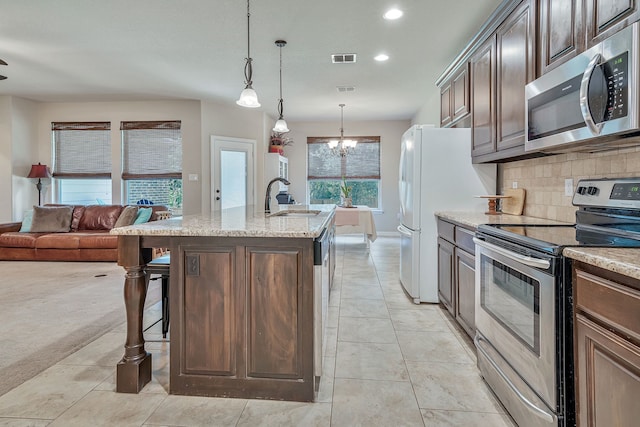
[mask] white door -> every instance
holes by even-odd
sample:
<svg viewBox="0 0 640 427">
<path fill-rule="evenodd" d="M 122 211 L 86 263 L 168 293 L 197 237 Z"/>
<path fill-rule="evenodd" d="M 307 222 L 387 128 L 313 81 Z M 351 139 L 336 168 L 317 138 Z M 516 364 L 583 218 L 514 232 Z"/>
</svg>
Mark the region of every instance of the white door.
<svg viewBox="0 0 640 427">
<path fill-rule="evenodd" d="M 231 137 L 211 136 L 211 211 L 255 204 L 254 189 L 254 162 L 256 141 Z"/>
</svg>

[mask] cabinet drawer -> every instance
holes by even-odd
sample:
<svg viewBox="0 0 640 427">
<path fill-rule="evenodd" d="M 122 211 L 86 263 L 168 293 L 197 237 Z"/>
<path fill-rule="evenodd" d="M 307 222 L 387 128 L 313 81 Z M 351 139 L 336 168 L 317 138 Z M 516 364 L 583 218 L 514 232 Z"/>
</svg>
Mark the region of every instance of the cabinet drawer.
<svg viewBox="0 0 640 427">
<path fill-rule="evenodd" d="M 475 254 L 475 243 L 473 242 L 473 238 L 475 234 L 474 231 L 470 230 L 457 226 L 455 229 L 455 242 L 458 247 L 466 251 L 471 254 Z"/>
<path fill-rule="evenodd" d="M 588 273 L 580 270 L 576 270 L 576 293 L 575 298 L 577 310 L 580 310 L 611 325 L 623 333 L 640 341 L 640 316 L 636 315 L 640 312 L 640 293 L 636 290 L 612 281 Z"/>
<path fill-rule="evenodd" d="M 438 232 L 438 236 L 452 243 L 456 242 L 455 241 L 455 234 L 454 236 L 455 225 L 451 223 L 438 219 L 437 226 Z"/>
</svg>

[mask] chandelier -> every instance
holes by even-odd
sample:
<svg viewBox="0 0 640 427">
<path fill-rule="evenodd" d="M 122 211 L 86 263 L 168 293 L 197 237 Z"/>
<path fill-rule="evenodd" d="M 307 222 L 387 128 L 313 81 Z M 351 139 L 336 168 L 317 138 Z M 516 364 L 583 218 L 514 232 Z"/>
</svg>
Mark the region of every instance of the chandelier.
<svg viewBox="0 0 640 427">
<path fill-rule="evenodd" d="M 244 70 L 245 80 L 245 88 L 241 93 L 240 98 L 235 102 L 242 107 L 255 108 L 260 107 L 258 100 L 257 94 L 252 87 L 252 59 L 250 55 L 250 17 L 249 0 L 247 0 L 247 56 Z"/>
<path fill-rule="evenodd" d="M 280 49 L 280 75 L 279 79 L 280 89 L 280 98 L 278 104 L 278 109 L 279 117 L 275 124 L 274 128 L 272 129 L 274 132 L 283 133 L 289 132 L 289 129 L 285 120 L 283 116 L 283 108 L 282 85 L 282 47 L 286 46 L 286 41 L 282 40 L 276 40 L 275 43 Z"/>
<path fill-rule="evenodd" d="M 357 142 L 356 140 L 345 140 L 343 134 L 344 134 L 343 117 L 343 109 L 346 104 L 338 104 L 341 109 L 341 119 L 340 136 L 340 140 L 331 140 L 327 143 L 332 154 L 338 156 L 342 157 L 346 157 L 348 154 L 352 154 L 355 150 Z"/>
</svg>

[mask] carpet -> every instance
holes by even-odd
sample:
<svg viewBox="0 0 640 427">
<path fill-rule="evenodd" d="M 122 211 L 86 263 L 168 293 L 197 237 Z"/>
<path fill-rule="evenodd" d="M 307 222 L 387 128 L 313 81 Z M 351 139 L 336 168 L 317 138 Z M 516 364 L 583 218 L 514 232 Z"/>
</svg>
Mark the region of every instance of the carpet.
<svg viewBox="0 0 640 427">
<path fill-rule="evenodd" d="M 0 265 L 0 396 L 53 365 L 126 321 L 123 295 L 124 269 L 113 263 L 57 262 L 24 262 L 2 261 Z M 161 295 L 151 286 L 146 305 L 154 303 Z"/>
</svg>

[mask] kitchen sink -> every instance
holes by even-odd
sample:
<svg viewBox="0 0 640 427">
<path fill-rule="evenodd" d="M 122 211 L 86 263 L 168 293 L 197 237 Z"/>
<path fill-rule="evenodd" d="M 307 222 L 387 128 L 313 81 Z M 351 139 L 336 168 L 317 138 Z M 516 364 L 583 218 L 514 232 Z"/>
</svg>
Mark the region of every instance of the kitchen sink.
<svg viewBox="0 0 640 427">
<path fill-rule="evenodd" d="M 283 216 L 288 217 L 313 217 L 317 215 L 322 211 L 318 210 L 282 210 L 280 211 L 274 212 L 267 215 L 267 217 L 279 217 Z"/>
</svg>

